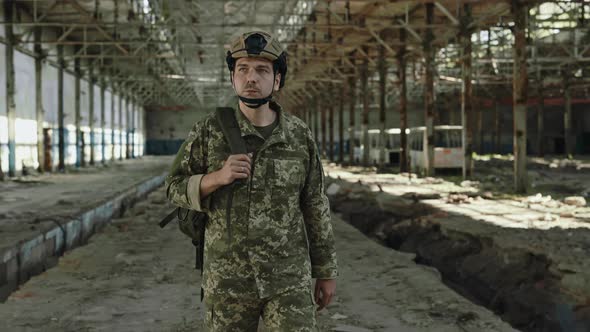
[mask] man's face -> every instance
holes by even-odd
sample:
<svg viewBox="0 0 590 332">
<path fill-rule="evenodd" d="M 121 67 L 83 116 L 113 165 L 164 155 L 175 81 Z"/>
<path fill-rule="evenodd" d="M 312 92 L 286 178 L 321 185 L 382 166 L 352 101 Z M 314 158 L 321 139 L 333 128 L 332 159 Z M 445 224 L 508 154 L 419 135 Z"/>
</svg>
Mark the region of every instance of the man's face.
<svg viewBox="0 0 590 332">
<path fill-rule="evenodd" d="M 260 58 L 245 57 L 237 59 L 233 75 L 234 86 L 238 94 L 239 95 L 246 98 L 264 98 L 271 94 L 273 87 L 273 80 L 274 82 L 274 91 L 279 91 L 280 75 L 279 73 L 275 76 L 273 72 L 273 66 L 271 61 L 266 59 Z"/>
</svg>

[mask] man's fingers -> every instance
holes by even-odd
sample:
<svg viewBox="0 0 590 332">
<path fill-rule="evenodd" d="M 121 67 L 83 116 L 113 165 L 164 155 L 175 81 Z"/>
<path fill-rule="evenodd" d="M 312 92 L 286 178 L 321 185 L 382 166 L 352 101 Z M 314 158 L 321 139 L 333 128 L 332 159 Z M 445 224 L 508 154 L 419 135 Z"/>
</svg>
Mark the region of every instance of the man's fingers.
<svg viewBox="0 0 590 332">
<path fill-rule="evenodd" d="M 250 177 L 250 171 L 247 167 L 237 166 L 232 166 L 231 169 L 232 172 L 236 178 L 247 178 L 249 175 Z"/>
<path fill-rule="evenodd" d="M 320 288 L 317 282 L 316 282 L 315 286 L 314 295 L 314 302 L 318 305 L 320 305 Z"/>
<path fill-rule="evenodd" d="M 228 160 L 243 161 L 247 161 L 245 162 L 251 163 L 251 158 L 246 154 L 239 154 L 235 155 L 230 155 L 228 159 Z"/>
<path fill-rule="evenodd" d="M 251 168 L 251 167 L 250 163 L 243 161 L 232 161 L 231 164 L 231 166 L 242 167 L 244 167 L 248 169 L 249 171 Z"/>
<path fill-rule="evenodd" d="M 324 301 L 324 306 L 328 306 L 331 302 L 333 297 L 333 293 L 329 293 L 329 294 L 326 295 L 328 296 L 324 296 L 325 300 Z"/>
</svg>

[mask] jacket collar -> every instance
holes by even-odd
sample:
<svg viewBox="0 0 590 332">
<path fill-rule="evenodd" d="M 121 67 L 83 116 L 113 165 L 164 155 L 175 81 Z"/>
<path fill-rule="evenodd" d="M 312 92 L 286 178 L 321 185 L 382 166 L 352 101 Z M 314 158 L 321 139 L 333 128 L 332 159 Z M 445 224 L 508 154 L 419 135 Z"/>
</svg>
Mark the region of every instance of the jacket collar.
<svg viewBox="0 0 590 332">
<path fill-rule="evenodd" d="M 270 108 L 277 113 L 279 123 L 277 125 L 273 131 L 271 135 L 265 143 L 264 146 L 267 146 L 278 143 L 287 143 L 286 129 L 288 120 L 285 115 L 280 105 L 274 101 L 270 101 L 269 104 Z M 235 111 L 236 119 L 240 128 L 241 136 L 244 137 L 249 135 L 253 135 L 258 137 L 263 138 L 259 132 L 239 109 L 239 106 Z"/>
</svg>

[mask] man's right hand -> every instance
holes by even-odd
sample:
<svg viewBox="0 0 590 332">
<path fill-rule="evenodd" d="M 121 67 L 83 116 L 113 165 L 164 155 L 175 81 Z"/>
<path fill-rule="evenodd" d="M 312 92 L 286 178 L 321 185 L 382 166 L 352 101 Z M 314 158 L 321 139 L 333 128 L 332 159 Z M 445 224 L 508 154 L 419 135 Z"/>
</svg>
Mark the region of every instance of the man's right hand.
<svg viewBox="0 0 590 332">
<path fill-rule="evenodd" d="M 237 179 L 241 179 L 248 178 L 251 174 L 251 154 L 238 154 L 236 155 L 230 155 L 220 170 L 207 174 L 202 179 L 200 185 L 200 193 L 201 199 L 203 199 L 216 190 L 221 187 L 232 183 Z"/>
<path fill-rule="evenodd" d="M 217 181 L 221 185 L 227 185 L 233 183 L 237 179 L 243 179 L 248 178 L 251 174 L 251 158 L 249 154 L 239 154 L 237 155 L 230 155 L 223 165 L 222 169 L 216 172 Z"/>
</svg>

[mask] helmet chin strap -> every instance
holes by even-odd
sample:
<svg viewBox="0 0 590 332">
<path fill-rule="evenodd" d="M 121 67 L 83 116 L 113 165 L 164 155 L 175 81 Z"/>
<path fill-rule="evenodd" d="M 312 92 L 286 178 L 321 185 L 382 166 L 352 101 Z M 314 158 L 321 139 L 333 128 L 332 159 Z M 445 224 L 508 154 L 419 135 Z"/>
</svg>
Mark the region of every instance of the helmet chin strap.
<svg viewBox="0 0 590 332">
<path fill-rule="evenodd" d="M 248 107 L 256 109 L 265 104 L 269 102 L 272 98 L 272 94 L 270 94 L 270 95 L 264 98 L 248 98 L 238 95 L 238 98 Z"/>
<path fill-rule="evenodd" d="M 272 98 L 272 91 L 274 91 L 275 82 L 273 78 L 273 85 L 271 91 L 271 92 L 267 97 L 261 98 L 248 98 L 240 96 L 237 92 L 235 88 L 234 82 L 232 77 L 231 82 L 232 80 L 232 87 L 234 91 L 240 100 L 248 107 L 256 109 L 269 102 Z"/>
</svg>

